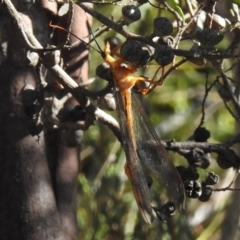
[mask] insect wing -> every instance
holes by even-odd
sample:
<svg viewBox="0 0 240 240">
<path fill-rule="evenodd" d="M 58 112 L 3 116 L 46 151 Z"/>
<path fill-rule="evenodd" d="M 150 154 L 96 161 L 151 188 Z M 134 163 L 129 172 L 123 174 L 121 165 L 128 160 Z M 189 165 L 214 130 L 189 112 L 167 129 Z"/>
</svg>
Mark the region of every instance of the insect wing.
<svg viewBox="0 0 240 240">
<path fill-rule="evenodd" d="M 120 127 L 122 139 L 122 143 L 126 156 L 127 163 L 126 172 L 128 177 L 131 182 L 135 198 L 141 213 L 145 221 L 150 224 L 152 223 L 154 219 L 153 210 L 151 205 L 150 192 L 148 187 L 147 180 L 143 172 L 141 164 L 137 154 L 135 145 L 130 135 L 130 130 L 128 124 L 127 126 L 127 121 L 124 108 L 123 106 L 122 97 L 118 91 L 116 91 L 115 96 L 117 108 L 119 115 Z"/>
<path fill-rule="evenodd" d="M 165 149 L 161 143 L 155 131 L 149 122 L 138 100 L 136 95 L 132 92 L 132 113 L 134 116 L 134 121 L 133 125 L 137 143 L 137 152 L 147 172 L 153 179 L 160 183 L 160 185 L 164 186 L 170 199 L 176 206 L 181 211 L 185 209 L 185 190 L 180 176 L 177 170 L 174 165 L 169 158 L 167 153 Z"/>
</svg>

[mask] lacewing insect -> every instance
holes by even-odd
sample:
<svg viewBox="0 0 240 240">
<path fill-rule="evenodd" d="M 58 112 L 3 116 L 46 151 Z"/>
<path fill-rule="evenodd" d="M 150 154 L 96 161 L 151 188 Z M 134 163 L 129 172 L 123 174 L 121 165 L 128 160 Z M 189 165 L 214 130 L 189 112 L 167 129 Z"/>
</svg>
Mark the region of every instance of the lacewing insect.
<svg viewBox="0 0 240 240">
<path fill-rule="evenodd" d="M 125 152 L 127 161 L 126 168 L 126 172 L 132 184 L 134 194 L 140 210 L 144 219 L 148 223 L 152 223 L 154 216 L 151 204 L 150 195 L 145 173 L 150 176 L 166 188 L 169 198 L 180 211 L 184 210 L 185 200 L 185 192 L 183 184 L 178 172 L 173 164 L 170 160 L 166 151 L 159 139 L 153 128 L 150 124 L 144 112 L 135 95 L 132 91 L 133 86 L 140 81 L 147 81 L 146 77 L 133 77 L 132 74 L 137 70 L 131 65 L 121 65 L 126 61 L 122 58 L 116 59 L 111 56 L 110 47 L 108 43 L 107 43 L 104 50 L 103 59 L 109 64 L 114 82 L 115 86 L 115 96 L 118 110 L 123 141 L 123 145 Z"/>
<path fill-rule="evenodd" d="M 116 59 L 111 55 L 110 46 L 107 42 L 105 48 L 101 54 L 105 62 L 109 64 L 115 88 L 114 92 L 115 96 L 118 114 L 119 114 L 120 128 L 122 136 L 122 143 L 126 157 L 126 161 L 125 172 L 131 182 L 134 195 L 142 216 L 147 223 L 151 224 L 158 213 L 156 212 L 156 208 L 152 207 L 149 187 L 148 185 L 147 176 L 160 183 L 166 190 L 168 195 L 169 201 L 173 203 L 181 212 L 185 207 L 185 190 L 180 176 L 174 165 L 169 158 L 166 151 L 153 128 L 150 124 L 142 108 L 132 90 L 135 84 L 139 84 L 141 82 L 153 82 L 145 77 L 135 77 L 131 75 L 136 72 L 136 68 L 130 64 L 126 65 L 124 59 L 120 57 Z M 58 26 L 50 25 L 51 26 L 68 32 L 68 31 Z"/>
</svg>

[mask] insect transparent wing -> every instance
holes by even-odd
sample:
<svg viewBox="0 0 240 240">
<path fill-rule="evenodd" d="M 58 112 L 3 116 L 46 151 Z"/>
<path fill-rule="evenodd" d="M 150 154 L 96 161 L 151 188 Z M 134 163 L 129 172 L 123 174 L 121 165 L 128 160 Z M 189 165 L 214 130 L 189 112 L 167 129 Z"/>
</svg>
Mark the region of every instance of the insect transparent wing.
<svg viewBox="0 0 240 240">
<path fill-rule="evenodd" d="M 152 223 L 154 219 L 153 210 L 151 205 L 150 192 L 148 187 L 147 180 L 143 172 L 141 164 L 135 148 L 134 140 L 130 136 L 130 131 L 128 127 L 124 108 L 123 107 L 123 100 L 119 92 L 116 90 L 115 95 L 116 103 L 119 115 L 121 135 L 122 135 L 122 144 L 126 155 L 127 165 L 127 175 L 131 182 L 134 194 L 136 200 L 141 213 L 145 221 L 150 224 Z"/>
<path fill-rule="evenodd" d="M 140 159 L 146 169 L 148 174 L 162 186 L 166 189 L 168 196 L 173 203 L 177 206 L 180 211 L 184 210 L 185 206 L 185 190 L 180 176 L 177 170 L 174 165 L 169 158 L 167 153 L 165 149 L 161 143 L 155 131 L 149 122 L 137 98 L 133 92 L 132 94 L 132 112 L 134 116 L 134 123 L 133 125 L 137 143 L 137 152 Z"/>
</svg>

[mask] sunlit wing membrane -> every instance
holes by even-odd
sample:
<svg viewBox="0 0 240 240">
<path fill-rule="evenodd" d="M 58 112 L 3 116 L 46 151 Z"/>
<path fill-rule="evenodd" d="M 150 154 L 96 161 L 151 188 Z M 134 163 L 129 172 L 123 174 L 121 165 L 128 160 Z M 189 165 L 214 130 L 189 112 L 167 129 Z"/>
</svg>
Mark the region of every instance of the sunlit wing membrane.
<svg viewBox="0 0 240 240">
<path fill-rule="evenodd" d="M 123 99 L 118 91 L 116 91 L 115 94 L 116 103 L 119 115 L 120 128 L 122 137 L 122 142 L 125 153 L 126 154 L 127 166 L 126 172 L 128 177 L 131 182 L 135 198 L 141 213 L 145 221 L 150 224 L 152 223 L 154 219 L 153 210 L 151 204 L 150 192 L 148 186 L 147 181 L 142 169 L 140 161 L 135 148 L 134 139 L 131 138 L 130 133 L 131 132 L 127 123 L 125 112 L 123 105 Z"/>
<path fill-rule="evenodd" d="M 149 122 L 144 112 L 141 107 L 137 98 L 133 92 L 132 95 L 132 113 L 134 116 L 134 120 L 133 125 L 136 139 L 137 143 L 137 152 L 140 159 L 146 169 L 148 174 L 162 186 L 166 189 L 168 196 L 170 201 L 174 202 L 177 208 L 181 211 L 185 209 L 185 190 L 180 176 L 177 170 L 174 165 L 169 158 L 167 153 L 165 149 L 161 143 L 155 131 Z"/>
</svg>

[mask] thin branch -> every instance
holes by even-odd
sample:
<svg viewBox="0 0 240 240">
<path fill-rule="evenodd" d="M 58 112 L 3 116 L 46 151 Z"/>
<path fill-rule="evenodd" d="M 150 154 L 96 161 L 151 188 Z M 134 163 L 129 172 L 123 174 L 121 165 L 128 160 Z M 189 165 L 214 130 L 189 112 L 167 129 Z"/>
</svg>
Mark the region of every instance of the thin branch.
<svg viewBox="0 0 240 240">
<path fill-rule="evenodd" d="M 181 60 L 170 67 L 164 74 L 160 79 L 160 81 L 163 81 L 165 78 L 166 80 L 166 78 L 172 71 L 176 70 L 176 69 L 187 61 L 187 58 L 186 60 L 185 58 Z"/>
<path fill-rule="evenodd" d="M 168 1 L 163 1 L 163 3 L 162 3 L 165 7 L 176 19 L 177 23 L 177 27 L 180 28 L 181 28 L 180 23 L 182 23 L 182 19 L 180 15 L 179 15 L 177 11 L 170 7 L 170 5 L 166 2 Z"/>
<path fill-rule="evenodd" d="M 42 56 L 41 60 L 45 67 L 52 72 L 57 76 L 59 81 L 68 91 L 72 93 L 73 97 L 77 100 L 82 107 L 85 107 L 86 111 L 95 118 L 101 121 L 109 127 L 120 140 L 120 135 L 118 122 L 110 115 L 106 113 L 92 104 L 90 102 L 84 95 L 79 94 L 80 88 L 82 92 L 86 92 L 86 89 L 82 88 L 57 64 L 51 67 L 47 62 L 46 64 L 48 56 Z M 13 5 L 10 0 L 3 0 L 2 5 L 10 15 L 13 20 L 16 21 L 17 26 L 29 47 L 40 49 L 44 49 L 35 37 L 24 24 L 21 18 Z"/>
<path fill-rule="evenodd" d="M 182 150 L 192 150 L 196 148 L 199 148 L 206 152 L 210 152 L 221 153 L 228 151 L 231 146 L 235 144 L 240 143 L 240 134 L 237 134 L 225 142 L 221 144 L 217 144 L 206 142 L 195 142 L 191 141 L 183 142 L 175 142 L 174 140 L 162 141 L 161 142 L 167 150 L 177 151 Z"/>
<path fill-rule="evenodd" d="M 37 41 L 37 40 L 31 33 L 31 32 L 26 26 L 22 20 L 14 6 L 10 0 L 3 0 L 2 3 L 3 9 L 5 6 L 6 10 L 6 11 L 14 21 L 12 21 L 16 24 L 17 28 L 14 30 L 18 30 L 25 41 L 26 44 L 31 48 L 42 48 L 41 44 Z"/>
<path fill-rule="evenodd" d="M 99 21 L 107 26 L 117 32 L 123 36 L 127 38 L 130 36 L 139 36 L 134 34 L 133 34 L 124 30 L 119 24 L 117 24 L 106 17 L 95 10 L 87 6 L 82 3 L 78 3 L 79 6 L 85 11 L 93 17 L 97 19 Z"/>
<path fill-rule="evenodd" d="M 238 120 L 240 116 L 240 107 L 237 99 L 233 92 L 232 92 L 229 84 L 228 81 L 227 77 L 222 68 L 220 64 L 216 61 L 212 60 L 211 62 L 216 69 L 217 70 L 218 70 L 220 74 L 224 84 L 225 89 L 227 90 L 231 100 L 238 115 Z"/>
<path fill-rule="evenodd" d="M 208 72 L 207 72 L 205 84 L 205 93 L 202 103 L 201 108 L 202 108 L 201 112 L 202 110 L 202 116 L 199 124 L 197 128 L 201 127 L 204 123 L 205 115 L 205 105 L 207 98 L 208 95 L 212 88 L 216 83 L 218 80 L 217 78 L 208 88 Z"/>
<path fill-rule="evenodd" d="M 189 14 L 190 13 L 192 19 L 194 16 L 194 11 L 192 7 L 192 1 L 186 0 L 186 5 L 188 9 Z"/>
</svg>

